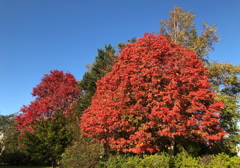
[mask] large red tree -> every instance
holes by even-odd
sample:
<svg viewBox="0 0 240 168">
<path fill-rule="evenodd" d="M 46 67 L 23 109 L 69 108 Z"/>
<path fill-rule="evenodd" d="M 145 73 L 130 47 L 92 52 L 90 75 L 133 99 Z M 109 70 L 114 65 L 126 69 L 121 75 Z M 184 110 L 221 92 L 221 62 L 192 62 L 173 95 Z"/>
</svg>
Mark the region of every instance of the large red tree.
<svg viewBox="0 0 240 168">
<path fill-rule="evenodd" d="M 112 149 L 120 151 L 137 153 L 152 152 L 159 151 L 162 146 L 172 146 L 171 142 L 180 137 L 186 138 L 191 140 L 210 144 L 215 141 L 220 141 L 225 133 L 219 126 L 219 118 L 223 104 L 214 100 L 216 93 L 210 90 L 210 85 L 208 81 L 208 76 L 207 69 L 194 52 L 188 49 L 173 43 L 170 39 L 162 35 L 145 34 L 144 37 L 140 38 L 136 43 L 128 44 L 119 56 L 119 60 L 114 66 L 113 70 L 103 78 L 97 82 L 97 90 L 92 99 L 91 106 L 83 113 L 81 128 L 84 135 L 91 137 L 100 142 L 109 145 Z"/>
<path fill-rule="evenodd" d="M 69 73 L 65 73 L 62 71 L 55 70 L 50 72 L 50 74 L 45 74 L 41 81 L 39 85 L 36 86 L 33 90 L 32 95 L 37 98 L 27 106 L 23 106 L 20 111 L 22 112 L 15 118 L 16 122 L 17 129 L 22 131 L 23 133 L 26 131 L 33 131 L 31 126 L 38 120 L 42 119 L 53 118 L 56 110 L 60 111 L 67 115 L 72 115 L 73 113 L 72 109 L 74 104 L 78 98 L 81 92 L 77 88 L 78 84 L 74 76 Z"/>
</svg>

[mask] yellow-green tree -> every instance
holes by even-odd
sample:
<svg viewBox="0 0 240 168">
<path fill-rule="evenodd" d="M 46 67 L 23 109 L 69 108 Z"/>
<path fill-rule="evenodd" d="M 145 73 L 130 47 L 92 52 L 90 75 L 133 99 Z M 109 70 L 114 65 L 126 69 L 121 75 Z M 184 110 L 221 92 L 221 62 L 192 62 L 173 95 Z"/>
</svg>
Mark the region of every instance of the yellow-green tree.
<svg viewBox="0 0 240 168">
<path fill-rule="evenodd" d="M 203 29 L 200 36 L 199 34 L 198 36 L 198 32 L 195 26 L 195 22 L 193 21 L 195 17 L 195 16 L 191 11 L 189 12 L 186 11 L 177 6 L 175 6 L 173 11 L 169 11 L 170 18 L 166 20 L 161 20 L 160 23 L 161 27 L 160 29 L 160 33 L 165 35 L 170 38 L 176 43 L 183 46 L 195 51 L 196 54 L 200 56 L 202 60 L 207 61 L 205 57 L 206 56 L 208 56 L 208 52 L 212 51 L 214 49 L 213 45 L 218 41 L 219 41 L 219 37 L 217 35 L 216 24 L 210 25 L 206 23 L 208 22 L 204 21 L 203 22 Z"/>
<path fill-rule="evenodd" d="M 220 151 L 218 150 L 225 152 L 229 154 L 235 154 L 236 152 L 236 144 L 240 142 L 239 129 L 237 124 L 239 121 L 240 116 L 239 105 L 238 106 L 239 102 L 240 94 L 239 96 L 240 90 L 240 82 L 239 78 L 240 72 L 240 64 L 238 65 L 234 65 L 230 63 L 222 63 L 212 62 L 209 66 L 210 81 L 212 85 L 212 89 L 216 92 L 218 93 L 218 95 L 217 99 L 221 101 L 226 105 L 223 110 L 223 112 L 221 116 L 221 127 L 225 129 L 226 132 L 228 132 L 228 136 L 226 136 L 225 140 L 226 141 L 221 143 L 217 143 L 215 148 L 214 149 Z"/>
</svg>

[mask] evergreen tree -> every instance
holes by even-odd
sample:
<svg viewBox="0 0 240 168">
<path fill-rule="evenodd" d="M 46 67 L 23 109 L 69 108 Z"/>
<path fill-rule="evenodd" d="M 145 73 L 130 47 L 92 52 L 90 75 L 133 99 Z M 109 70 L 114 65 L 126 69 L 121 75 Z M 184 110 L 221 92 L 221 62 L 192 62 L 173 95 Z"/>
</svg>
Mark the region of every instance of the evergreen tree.
<svg viewBox="0 0 240 168">
<path fill-rule="evenodd" d="M 71 144 L 73 137 L 72 131 L 68 125 L 71 121 L 70 119 L 63 114 L 58 111 L 56 112 L 55 113 L 55 118 L 42 119 L 38 120 L 36 124 L 33 127 L 34 131 L 33 133 L 28 131 L 21 138 L 21 142 L 23 147 L 23 151 L 28 155 L 42 158 L 44 160 L 50 160 L 53 168 L 56 167 L 57 161 L 61 160 L 61 155 L 65 150 L 67 146 Z"/>
<path fill-rule="evenodd" d="M 117 51 L 120 52 L 126 47 L 126 43 L 122 42 L 120 43 L 118 43 L 117 46 L 119 50 Z M 130 43 L 135 43 L 137 41 L 136 37 L 134 37 L 126 42 Z"/>
<path fill-rule="evenodd" d="M 83 112 L 83 111 L 87 109 L 91 102 L 92 97 L 94 94 L 96 90 L 96 82 L 103 77 L 110 71 L 111 71 L 113 66 L 114 62 L 117 58 L 115 55 L 116 52 L 114 48 L 109 44 L 110 45 L 105 45 L 104 49 L 98 49 L 98 57 L 97 55 L 93 64 L 88 64 L 85 66 L 89 69 L 84 75 L 78 86 L 82 93 L 75 106 L 74 109 L 76 116 L 81 116 Z M 92 142 L 92 138 L 84 138 L 82 137 L 79 125 L 81 121 L 79 117 L 75 120 L 75 121 L 71 123 L 71 125 L 75 131 L 74 132 L 73 139 L 74 141 L 74 145 L 69 148 L 64 154 L 64 156 L 68 156 L 68 159 L 64 161 L 63 160 L 64 164 L 67 164 L 68 160 L 72 160 L 74 162 L 70 164 L 73 165 L 77 165 L 86 163 L 86 159 L 84 159 L 83 154 L 87 152 L 90 156 L 94 156 L 95 156 L 92 144 L 95 144 L 95 148 L 102 149 L 102 145 Z M 81 155 L 82 160 L 75 159 L 77 158 L 75 157 L 80 157 Z M 94 157 L 90 157 L 89 160 L 95 160 L 95 158 Z M 85 145 L 87 144 L 91 145 L 90 146 L 86 148 Z M 69 153 L 74 153 L 74 155 L 73 155 Z M 88 163 L 91 164 L 93 163 Z"/>
<path fill-rule="evenodd" d="M 96 56 L 95 61 L 92 65 L 88 67 L 90 69 L 84 75 L 82 80 L 79 82 L 79 86 L 82 91 L 82 95 L 78 103 L 77 110 L 78 111 L 80 111 L 80 113 L 86 109 L 87 109 L 90 104 L 92 96 L 93 96 L 96 90 L 96 82 L 103 77 L 110 71 L 111 71 L 113 66 L 114 62 L 117 58 L 115 55 L 115 49 L 109 44 L 110 45 L 105 45 L 105 48 L 103 49 L 98 49 L 98 56 Z"/>
</svg>

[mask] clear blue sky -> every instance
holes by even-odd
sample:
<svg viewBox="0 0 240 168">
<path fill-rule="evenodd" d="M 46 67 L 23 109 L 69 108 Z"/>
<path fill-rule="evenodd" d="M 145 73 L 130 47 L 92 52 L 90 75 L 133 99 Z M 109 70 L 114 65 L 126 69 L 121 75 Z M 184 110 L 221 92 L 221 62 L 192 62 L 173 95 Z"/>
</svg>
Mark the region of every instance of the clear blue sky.
<svg viewBox="0 0 240 168">
<path fill-rule="evenodd" d="M 210 53 L 211 60 L 216 60 L 238 64 L 240 63 L 240 18 L 240 0 L 137 0 L 123 0 L 119 1 L 111 0 L 0 0 L 0 106 L 0 114 L 5 115 L 17 112 L 23 105 L 27 105 L 34 99 L 31 95 L 32 90 L 40 81 L 44 74 L 48 74 L 50 70 L 57 69 L 72 73 L 79 81 L 87 70 L 84 65 L 87 63 L 92 63 L 97 53 L 97 49 L 103 48 L 105 44 L 111 44 L 114 46 L 121 42 L 125 42 L 133 37 L 140 37 L 146 32 L 150 33 L 159 31 L 159 21 L 168 18 L 168 12 L 173 9 L 174 3 L 188 11 L 191 10 L 196 16 L 195 22 L 199 31 L 201 30 L 201 23 L 204 19 L 210 24 L 216 23 L 221 41 L 216 44 L 215 51 Z"/>
</svg>

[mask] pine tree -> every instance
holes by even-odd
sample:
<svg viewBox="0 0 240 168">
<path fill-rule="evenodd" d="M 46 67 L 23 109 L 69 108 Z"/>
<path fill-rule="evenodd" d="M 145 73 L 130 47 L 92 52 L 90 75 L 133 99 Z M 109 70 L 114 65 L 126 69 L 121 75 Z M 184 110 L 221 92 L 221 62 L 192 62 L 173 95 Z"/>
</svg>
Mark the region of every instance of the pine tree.
<svg viewBox="0 0 240 168">
<path fill-rule="evenodd" d="M 96 82 L 103 77 L 110 71 L 111 71 L 113 66 L 114 60 L 118 59 L 117 58 L 115 55 L 115 51 L 116 52 L 113 47 L 109 44 L 110 45 L 105 45 L 105 48 L 103 49 L 98 49 L 98 56 L 96 56 L 95 61 L 92 65 L 88 65 L 89 69 L 84 75 L 82 80 L 79 83 L 79 87 L 81 90 L 83 94 L 78 103 L 78 106 L 75 108 L 79 108 L 76 110 L 81 113 L 83 111 L 88 108 L 89 104 L 90 106 L 91 99 L 94 94 L 96 90 Z"/>
</svg>

